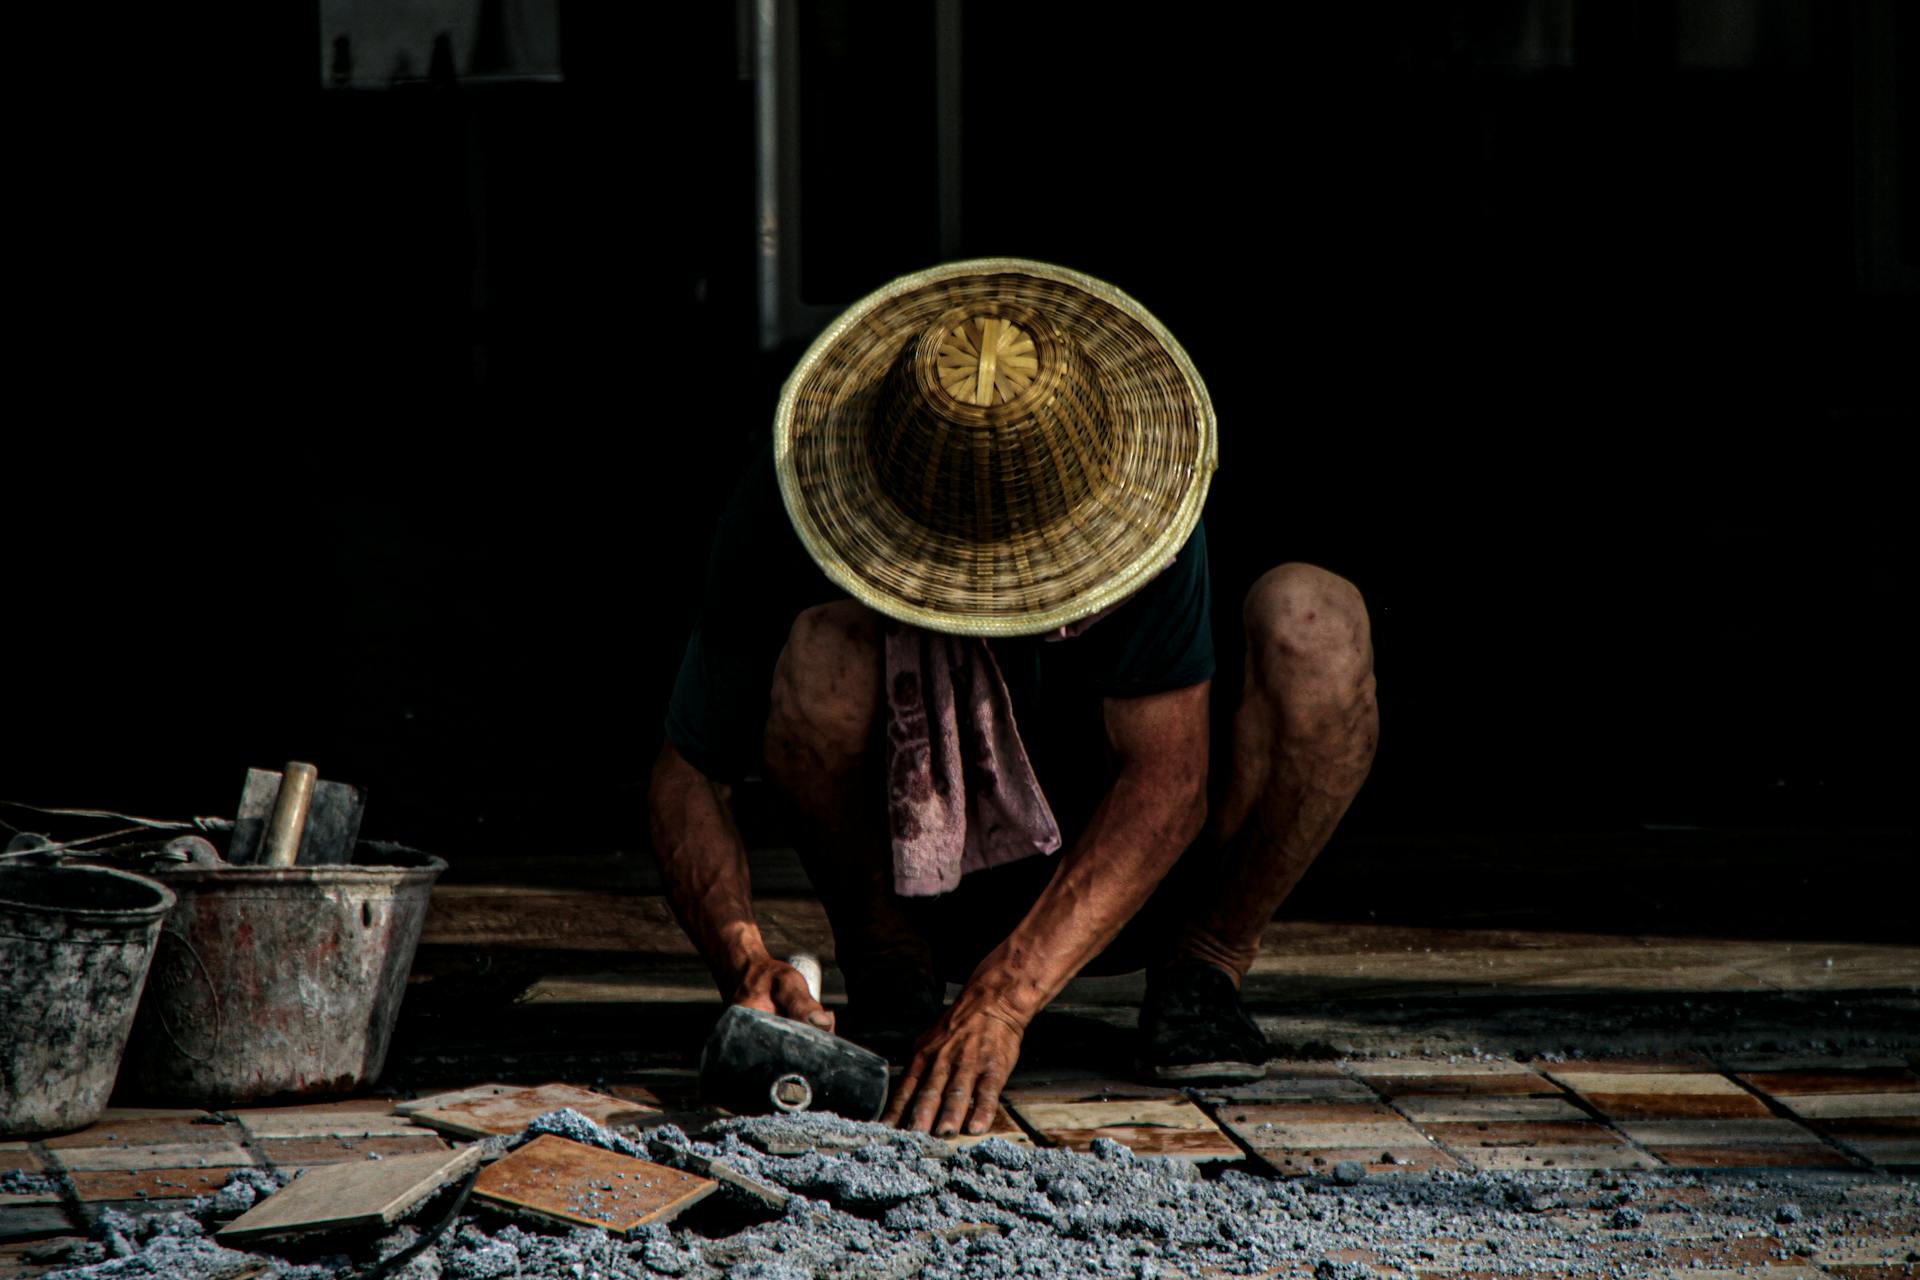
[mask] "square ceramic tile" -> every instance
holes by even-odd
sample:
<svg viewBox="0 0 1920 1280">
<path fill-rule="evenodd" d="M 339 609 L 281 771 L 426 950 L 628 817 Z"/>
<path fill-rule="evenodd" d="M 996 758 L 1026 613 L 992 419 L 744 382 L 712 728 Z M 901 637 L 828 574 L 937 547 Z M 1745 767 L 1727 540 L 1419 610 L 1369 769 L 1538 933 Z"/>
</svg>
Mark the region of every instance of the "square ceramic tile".
<svg viewBox="0 0 1920 1280">
<path fill-rule="evenodd" d="M 480 1164 L 483 1152 L 476 1146 L 456 1151 L 430 1152 L 350 1165 L 312 1166 L 275 1194 L 258 1203 L 216 1234 L 221 1243 L 242 1243 L 262 1239 L 386 1226 L 445 1186 L 461 1178 Z"/>
<path fill-rule="evenodd" d="M 1120 1100 L 1155 1100 L 1175 1096 L 1172 1087 L 1167 1085 L 1152 1085 L 1082 1072 L 1034 1072 L 1016 1074 L 1002 1091 L 1003 1098 L 1010 1102 L 1094 1102 Z"/>
<path fill-rule="evenodd" d="M 1423 1173 L 1440 1169 L 1457 1170 L 1462 1166 L 1445 1152 L 1431 1146 L 1382 1149 L 1370 1146 L 1355 1148 L 1329 1148 L 1313 1150 L 1293 1150 L 1282 1148 L 1255 1148 L 1255 1154 L 1274 1172 L 1287 1177 L 1330 1176 L 1340 1164 L 1359 1163 L 1371 1174 Z"/>
<path fill-rule="evenodd" d="M 1292 1060 L 1274 1060 L 1266 1064 L 1266 1076 L 1260 1080 L 1237 1084 L 1199 1086 L 1195 1091 L 1205 1102 L 1242 1103 L 1324 1100 L 1371 1101 L 1375 1095 L 1372 1089 L 1350 1075 L 1336 1063 Z"/>
<path fill-rule="evenodd" d="M 1470 1155 L 1476 1150 L 1541 1146 L 1626 1146 L 1626 1137 L 1604 1125 L 1584 1120 L 1579 1121 L 1440 1123 L 1421 1125 L 1428 1136 L 1452 1149 Z"/>
<path fill-rule="evenodd" d="M 1491 1171 L 1558 1169 L 1570 1170 L 1615 1169 L 1651 1169 L 1659 1166 L 1653 1157 L 1624 1144 L 1569 1145 L 1565 1146 L 1543 1144 L 1521 1147 L 1471 1148 L 1458 1151 L 1461 1158 L 1477 1169 Z"/>
<path fill-rule="evenodd" d="M 1818 1135 L 1790 1121 L 1776 1118 L 1740 1118 L 1642 1121 L 1621 1121 L 1618 1127 L 1627 1138 L 1647 1146 L 1688 1145 L 1779 1144 L 1824 1145 Z"/>
<path fill-rule="evenodd" d="M 1458 1163 L 1407 1121 L 1380 1103 L 1281 1103 L 1224 1107 L 1218 1114 L 1228 1130 L 1278 1172 L 1293 1175 L 1325 1172 L 1347 1159 L 1357 1161 L 1376 1171 L 1454 1168 Z"/>
<path fill-rule="evenodd" d="M 418 1111 L 496 1097 L 506 1093 L 513 1092 L 522 1087 L 504 1083 L 485 1083 L 466 1087 L 432 1093 L 418 1098 L 396 1102 L 390 1110 L 397 1115 L 410 1115 Z"/>
<path fill-rule="evenodd" d="M 1920 1138 L 1901 1139 L 1867 1139 L 1846 1141 L 1845 1145 L 1875 1165 L 1884 1167 L 1901 1168 L 1920 1166 Z"/>
<path fill-rule="evenodd" d="M 1871 1093 L 1790 1095 L 1779 1099 L 1783 1105 L 1800 1117 L 1817 1120 L 1832 1118 L 1880 1118 L 1887 1117 L 1920 1118 L 1920 1093 L 1912 1092 Z"/>
<path fill-rule="evenodd" d="M 1738 1075 L 1742 1081 L 1775 1098 L 1822 1094 L 1907 1093 L 1920 1091 L 1920 1077 L 1901 1066 L 1872 1067 L 1839 1065 L 1823 1068 L 1743 1072 Z"/>
<path fill-rule="evenodd" d="M 28 1144 L 24 1142 L 0 1142 L 0 1171 L 38 1171 L 41 1167 L 41 1163 Z"/>
<path fill-rule="evenodd" d="M 564 1084 L 554 1083 L 413 1112 L 412 1121 L 458 1138 L 481 1138 L 493 1135 L 516 1135 L 538 1116 L 560 1109 L 572 1109 L 607 1127 L 636 1123 L 657 1112 L 657 1108 Z"/>
<path fill-rule="evenodd" d="M 963 1133 L 947 1136 L 942 1139 L 950 1146 L 958 1148 L 968 1147 L 995 1137 L 1018 1146 L 1031 1147 L 1035 1144 L 1009 1112 L 1004 1103 L 997 1107 L 993 1122 L 985 1132 L 976 1135 Z"/>
<path fill-rule="evenodd" d="M 624 1236 L 644 1224 L 668 1221 L 717 1190 L 718 1182 L 550 1135 L 543 1135 L 486 1168 L 475 1181 L 472 1198 L 567 1225 L 596 1227 Z"/>
<path fill-rule="evenodd" d="M 1824 1145 L 1787 1143 L 1783 1144 L 1741 1144 L 1673 1145 L 1649 1148 L 1662 1164 L 1678 1168 L 1818 1168 L 1839 1169 L 1856 1167 L 1841 1152 Z"/>
<path fill-rule="evenodd" d="M 0 1242 L 33 1239 L 48 1236 L 72 1233 L 76 1227 L 61 1205 L 27 1205 L 23 1206 L 0 1208 Z"/>
<path fill-rule="evenodd" d="M 136 1113 L 106 1118 L 81 1130 L 45 1140 L 44 1146 L 51 1151 L 117 1146 L 124 1147 L 225 1142 L 234 1136 L 227 1126 L 205 1113 L 192 1112 L 153 1116 Z"/>
<path fill-rule="evenodd" d="M 1584 1121 L 1590 1118 L 1588 1114 L 1561 1097 L 1409 1094 L 1397 1097 L 1394 1105 L 1416 1123 L 1524 1122 L 1529 1121 Z"/>
<path fill-rule="evenodd" d="M 1176 1156 L 1193 1161 L 1242 1159 L 1245 1154 L 1203 1111 L 1183 1097 L 1163 1097 L 1156 1099 L 1063 1102 L 1022 1098 L 1010 1100 L 1010 1107 L 1028 1127 L 1043 1135 L 1051 1144 L 1085 1151 L 1096 1138 L 1107 1138 L 1124 1145 L 1140 1156 Z"/>
</svg>

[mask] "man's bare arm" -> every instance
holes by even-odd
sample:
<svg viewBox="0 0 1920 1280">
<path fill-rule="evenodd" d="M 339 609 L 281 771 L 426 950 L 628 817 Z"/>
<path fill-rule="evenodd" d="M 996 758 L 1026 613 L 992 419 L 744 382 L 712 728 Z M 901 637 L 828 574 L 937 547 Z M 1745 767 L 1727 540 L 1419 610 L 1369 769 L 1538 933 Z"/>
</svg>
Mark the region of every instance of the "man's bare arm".
<svg viewBox="0 0 1920 1280">
<path fill-rule="evenodd" d="M 834 1018 L 807 991 L 804 978 L 792 967 L 770 955 L 753 914 L 746 852 L 730 811 L 731 788 L 706 777 L 667 742 L 656 762 L 649 789 L 652 837 L 670 904 L 678 920 L 705 960 L 724 999 L 832 1028 Z"/>
<path fill-rule="evenodd" d="M 1106 727 L 1119 766 L 1114 781 L 1085 831 L 1064 856 L 1051 881 L 1013 933 L 980 963 L 955 1003 L 922 1042 L 889 1107 L 886 1118 L 920 1130 L 982 1132 L 993 1119 L 1001 1087 L 1012 1070 L 1026 1025 L 1138 912 L 1205 823 L 1209 684 L 1144 697 L 1105 702 Z"/>
</svg>

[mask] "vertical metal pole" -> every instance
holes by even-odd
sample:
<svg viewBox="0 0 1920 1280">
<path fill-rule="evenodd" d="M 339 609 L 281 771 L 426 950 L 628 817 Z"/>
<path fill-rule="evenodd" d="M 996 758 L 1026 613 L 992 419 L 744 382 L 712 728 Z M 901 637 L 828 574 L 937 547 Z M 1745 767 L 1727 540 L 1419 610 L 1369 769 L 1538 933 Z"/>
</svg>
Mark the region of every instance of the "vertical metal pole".
<svg viewBox="0 0 1920 1280">
<path fill-rule="evenodd" d="M 962 34 L 962 0 L 934 0 L 935 64 L 938 239 L 940 257 L 947 261 L 961 256 Z"/>
</svg>

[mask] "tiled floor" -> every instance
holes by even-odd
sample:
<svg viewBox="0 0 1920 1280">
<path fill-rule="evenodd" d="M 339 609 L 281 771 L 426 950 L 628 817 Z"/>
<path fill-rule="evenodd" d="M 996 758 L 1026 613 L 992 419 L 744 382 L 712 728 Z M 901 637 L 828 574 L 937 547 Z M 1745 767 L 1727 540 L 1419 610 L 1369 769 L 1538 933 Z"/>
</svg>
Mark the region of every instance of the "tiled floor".
<svg viewBox="0 0 1920 1280">
<path fill-rule="evenodd" d="M 1010 1084 L 1001 1127 L 1020 1141 L 1081 1147 L 1102 1135 L 1149 1153 L 1235 1161 L 1284 1176 L 1326 1176 L 1347 1161 L 1389 1178 L 1436 1170 L 1804 1169 L 1859 1176 L 1863 1196 L 1886 1184 L 1873 1174 L 1920 1169 L 1920 1080 L 1904 1061 L 1753 1059 L 1721 1062 L 1693 1055 L 1662 1059 L 1522 1063 L 1491 1060 L 1275 1061 L 1261 1082 L 1187 1094 L 1094 1075 L 1028 1072 Z M 292 1170 L 463 1146 L 396 1111 L 394 1098 L 364 1098 L 315 1106 L 263 1108 L 230 1113 L 114 1111 L 86 1130 L 38 1142 L 0 1144 L 0 1169 L 51 1175 L 49 1192 L 0 1196 L 0 1277 L 40 1273 L 24 1254 L 34 1239 L 78 1232 L 103 1207 L 156 1212 L 220 1186 L 238 1166 Z M 1640 1203 L 1643 1212 L 1672 1218 L 1672 1245 L 1648 1274 L 1714 1275 L 1717 1268 L 1746 1266 L 1745 1275 L 1784 1280 L 1797 1276 L 1868 1277 L 1915 1274 L 1904 1252 L 1920 1224 L 1864 1214 L 1872 1232 L 1812 1258 L 1785 1260 L 1723 1241 L 1689 1241 L 1684 1187 Z M 613 1089 L 684 1122 L 692 1105 L 685 1073 L 664 1073 L 652 1088 Z M 1472 1255 L 1436 1255 L 1430 1276 L 1474 1275 Z M 1570 1214 L 1565 1228 L 1595 1237 L 1592 1214 Z"/>
</svg>

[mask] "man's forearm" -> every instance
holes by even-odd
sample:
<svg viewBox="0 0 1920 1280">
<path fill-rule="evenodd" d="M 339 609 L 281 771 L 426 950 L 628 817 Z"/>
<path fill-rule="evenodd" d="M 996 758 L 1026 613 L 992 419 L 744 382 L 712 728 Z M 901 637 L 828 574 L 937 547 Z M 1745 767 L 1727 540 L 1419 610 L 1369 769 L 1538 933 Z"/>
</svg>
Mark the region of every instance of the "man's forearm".
<svg viewBox="0 0 1920 1280">
<path fill-rule="evenodd" d="M 732 820 L 728 788 L 707 778 L 684 759 L 670 743 L 664 747 L 654 769 L 649 792 L 652 836 L 669 902 L 678 920 L 702 955 L 725 997 L 748 966 L 768 953 L 752 911 L 750 879 L 744 845 Z"/>
<path fill-rule="evenodd" d="M 1170 766 L 1167 761 L 1123 766 L 1085 831 L 1066 854 L 1049 884 L 1007 940 L 981 961 L 967 984 L 1028 1023 L 1139 911 L 1191 841 L 1199 834 L 1205 822 L 1204 751 L 1200 768 Z"/>
</svg>

